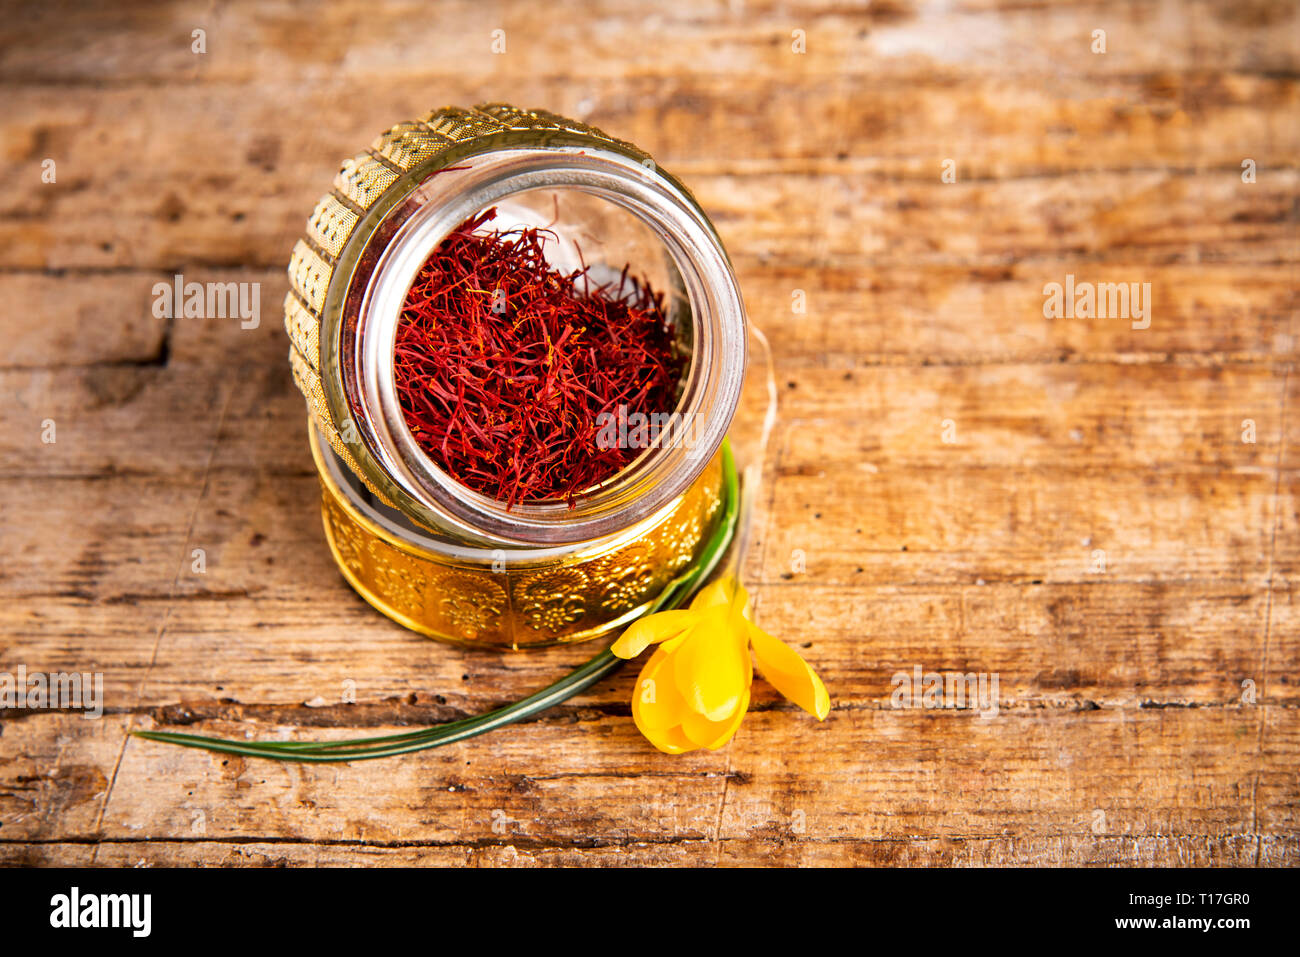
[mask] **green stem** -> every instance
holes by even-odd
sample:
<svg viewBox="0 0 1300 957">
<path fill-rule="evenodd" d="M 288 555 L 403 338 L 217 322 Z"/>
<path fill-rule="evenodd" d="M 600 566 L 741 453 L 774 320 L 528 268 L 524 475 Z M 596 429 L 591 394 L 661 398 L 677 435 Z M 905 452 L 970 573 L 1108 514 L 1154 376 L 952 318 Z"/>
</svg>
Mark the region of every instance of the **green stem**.
<svg viewBox="0 0 1300 957">
<path fill-rule="evenodd" d="M 163 731 L 132 731 L 134 737 L 220 753 L 303 762 L 320 763 L 374 759 L 436 747 L 492 731 L 546 710 L 588 688 L 619 669 L 625 662 L 606 649 L 560 680 L 526 698 L 490 712 L 402 734 L 334 741 L 278 742 L 243 741 Z M 723 511 L 717 527 L 694 563 L 684 573 L 671 582 L 647 610 L 646 614 L 681 606 L 716 569 L 735 535 L 740 511 L 738 479 L 730 444 L 723 442 Z"/>
</svg>

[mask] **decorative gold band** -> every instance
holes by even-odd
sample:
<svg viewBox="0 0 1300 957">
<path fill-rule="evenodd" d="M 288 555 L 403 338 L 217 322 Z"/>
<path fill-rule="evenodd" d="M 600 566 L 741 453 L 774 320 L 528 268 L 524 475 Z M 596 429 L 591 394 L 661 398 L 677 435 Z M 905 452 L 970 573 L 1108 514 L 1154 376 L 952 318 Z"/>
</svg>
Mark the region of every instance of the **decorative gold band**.
<svg viewBox="0 0 1300 957">
<path fill-rule="evenodd" d="M 345 578 L 370 604 L 401 625 L 436 639 L 474 647 L 514 650 L 587 640 L 611 634 L 637 618 L 679 572 L 694 561 L 721 513 L 721 455 L 715 456 L 695 483 L 662 514 L 618 537 L 561 554 L 441 546 L 437 540 L 401 530 L 376 509 L 340 469 L 332 467 L 315 427 L 310 427 L 311 445 L 322 485 L 324 525 L 330 548 Z"/>
</svg>

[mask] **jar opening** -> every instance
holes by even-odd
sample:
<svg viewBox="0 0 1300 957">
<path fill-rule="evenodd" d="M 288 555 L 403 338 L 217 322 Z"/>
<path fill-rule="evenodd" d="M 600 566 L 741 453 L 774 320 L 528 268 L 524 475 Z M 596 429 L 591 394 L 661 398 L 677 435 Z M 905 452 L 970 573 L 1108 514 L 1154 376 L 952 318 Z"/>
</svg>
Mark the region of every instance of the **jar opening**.
<svg viewBox="0 0 1300 957">
<path fill-rule="evenodd" d="M 494 150 L 463 157 L 425 177 L 387 216 L 381 250 L 371 263 L 356 316 L 354 350 L 345 357 L 348 399 L 367 447 L 404 491 L 453 527 L 505 542 L 531 544 L 575 542 L 609 534 L 651 515 L 689 486 L 718 448 L 738 401 L 745 360 L 744 312 L 738 288 L 718 238 L 693 200 L 669 178 L 612 149 L 537 146 Z M 507 225 L 557 230 L 553 264 L 564 270 L 574 259 L 599 268 L 593 279 L 626 263 L 662 287 L 666 316 L 674 324 L 684 359 L 674 407 L 664 410 L 653 440 L 618 472 L 574 500 L 505 502 L 467 487 L 435 463 L 419 445 L 403 414 L 394 367 L 394 350 L 405 297 L 428 257 L 457 226 L 492 207 Z M 640 423 L 624 421 L 621 436 L 615 410 L 615 434 L 628 443 Z"/>
<path fill-rule="evenodd" d="M 432 463 L 469 488 L 513 506 L 563 500 L 569 505 L 594 493 L 656 445 L 693 440 L 689 429 L 677 427 L 694 416 L 680 407 L 690 367 L 693 327 L 682 277 L 665 246 L 645 222 L 614 203 L 580 190 L 547 187 L 510 195 L 457 226 L 426 259 L 405 297 L 395 345 L 394 378 L 407 428 Z"/>
</svg>

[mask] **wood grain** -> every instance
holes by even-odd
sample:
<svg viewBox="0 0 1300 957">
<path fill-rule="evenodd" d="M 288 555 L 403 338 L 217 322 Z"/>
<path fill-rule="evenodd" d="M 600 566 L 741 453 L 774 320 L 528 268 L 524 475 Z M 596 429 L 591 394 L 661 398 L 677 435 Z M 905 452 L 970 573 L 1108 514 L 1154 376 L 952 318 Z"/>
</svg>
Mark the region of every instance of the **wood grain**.
<svg viewBox="0 0 1300 957">
<path fill-rule="evenodd" d="M 599 3 L 588 15 L 558 17 L 537 4 L 446 3 L 432 19 L 419 3 L 124 5 L 93 11 L 44 3 L 0 23 L 0 397 L 0 670 L 103 672 L 106 715 L 7 710 L 0 717 L 0 862 L 15 864 L 358 865 L 1297 865 L 1300 856 L 1300 321 L 1296 321 L 1300 241 L 1300 33 L 1295 5 L 1269 2 L 958 4 Z M 687 181 L 724 236 L 752 318 L 771 339 L 781 408 L 745 571 L 763 627 L 797 644 L 829 684 L 834 710 L 818 725 L 757 682 L 753 712 L 725 751 L 668 758 L 647 746 L 630 721 L 631 668 L 537 719 L 467 743 L 385 762 L 313 768 L 213 756 L 127 739 L 130 728 L 169 727 L 226 735 L 339 736 L 403 729 L 478 712 L 541 687 L 594 649 L 507 656 L 461 651 L 414 637 L 376 614 L 342 582 L 325 546 L 301 400 L 290 380 L 277 312 L 289 248 L 337 164 L 389 125 L 438 105 L 488 99 L 549 107 L 636 142 Z M 196 281 L 261 283 L 262 323 L 154 317 L 151 287 L 179 271 Z M 1152 322 L 1045 318 L 1043 286 L 1065 279 L 1151 283 Z M 998 674 L 997 711 L 892 708 L 893 676 L 923 670 Z M 190 52 L 192 29 L 207 29 L 207 54 Z M 489 52 L 496 28 L 507 30 L 507 54 Z M 1093 30 L 1106 30 L 1107 53 L 1090 52 Z M 57 182 L 41 182 L 42 160 L 56 160 Z"/>
</svg>

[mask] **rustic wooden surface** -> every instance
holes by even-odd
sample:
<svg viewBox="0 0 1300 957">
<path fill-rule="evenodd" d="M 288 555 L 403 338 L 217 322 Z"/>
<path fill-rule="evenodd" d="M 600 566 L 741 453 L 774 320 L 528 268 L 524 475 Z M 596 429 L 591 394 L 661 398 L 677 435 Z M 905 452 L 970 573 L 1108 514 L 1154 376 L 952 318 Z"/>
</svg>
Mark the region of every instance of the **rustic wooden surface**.
<svg viewBox="0 0 1300 957">
<path fill-rule="evenodd" d="M 1300 388 L 1297 309 L 1300 16 L 1290 2 L 909 3 L 615 3 L 559 14 L 547 4 L 346 2 L 126 5 L 97 10 L 42 3 L 0 19 L 0 396 L 0 670 L 104 672 L 107 713 L 9 712 L 0 719 L 0 862 L 30 864 L 1300 864 Z M 834 710 L 820 725 L 758 683 L 753 712 L 727 750 L 670 757 L 651 750 L 630 721 L 631 669 L 540 719 L 456 746 L 385 762 L 315 768 L 230 759 L 127 739 L 127 729 L 161 727 L 258 736 L 394 729 L 482 710 L 545 684 L 591 648 L 504 657 L 430 644 L 381 618 L 346 587 L 325 549 L 300 397 L 292 387 L 277 313 L 290 245 L 339 162 L 384 128 L 434 106 L 490 99 L 552 108 L 639 143 L 691 185 L 730 247 L 751 315 L 773 340 L 782 408 L 746 574 L 764 628 L 798 643 L 829 684 Z M 151 285 L 177 271 L 189 280 L 262 282 L 262 324 L 153 318 Z M 890 708 L 891 674 L 913 668 L 999 673 L 1000 715 Z M 1152 283 L 1151 328 L 1116 320 L 1044 319 L 1042 287 L 1071 273 L 1083 280 Z M 192 549 L 206 549 L 207 574 L 191 573 Z M 207 30 L 207 53 L 191 52 L 192 29 Z M 506 53 L 490 53 L 494 29 L 506 30 Z M 42 160 L 56 160 L 57 182 L 42 183 Z M 56 420 L 57 442 L 41 443 L 43 420 Z"/>
</svg>

